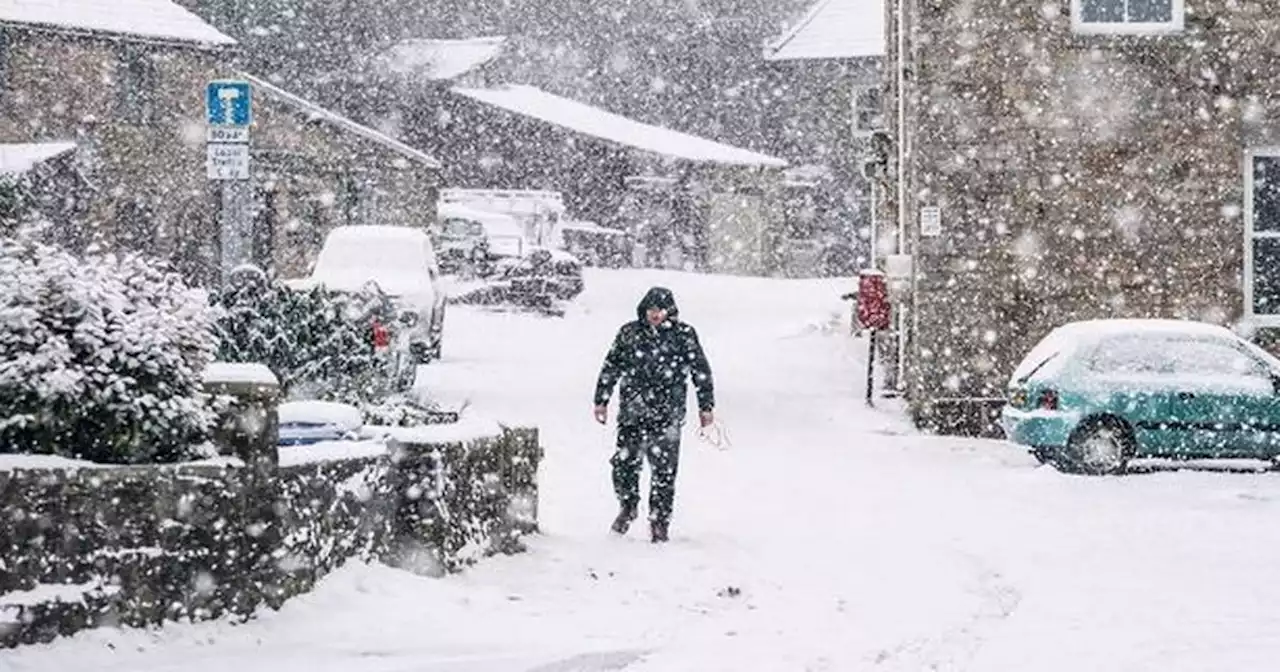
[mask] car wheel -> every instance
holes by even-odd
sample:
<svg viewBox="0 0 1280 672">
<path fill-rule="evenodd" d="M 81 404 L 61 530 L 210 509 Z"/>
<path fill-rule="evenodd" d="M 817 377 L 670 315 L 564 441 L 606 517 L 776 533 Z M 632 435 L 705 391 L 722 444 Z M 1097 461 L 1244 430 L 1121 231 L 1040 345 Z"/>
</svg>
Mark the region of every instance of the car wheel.
<svg viewBox="0 0 1280 672">
<path fill-rule="evenodd" d="M 1073 433 L 1065 449 L 1059 453 L 1054 461 L 1056 467 L 1065 472 L 1093 475 L 1123 474 L 1134 451 L 1134 441 L 1132 433 L 1122 422 L 1112 418 L 1101 418 L 1085 422 Z"/>
</svg>

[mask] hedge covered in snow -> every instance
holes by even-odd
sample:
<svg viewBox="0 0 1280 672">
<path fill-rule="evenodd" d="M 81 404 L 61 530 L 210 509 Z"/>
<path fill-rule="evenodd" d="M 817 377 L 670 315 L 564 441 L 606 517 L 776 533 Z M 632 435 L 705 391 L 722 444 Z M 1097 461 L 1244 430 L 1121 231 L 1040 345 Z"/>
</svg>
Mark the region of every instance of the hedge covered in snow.
<svg viewBox="0 0 1280 672">
<path fill-rule="evenodd" d="M 193 457 L 192 448 L 206 437 L 214 413 L 201 391 L 201 372 L 213 359 L 212 314 L 206 298 L 156 262 L 134 255 L 77 257 L 62 250 L 22 237 L 0 238 L 0 452 L 50 454 L 105 463 L 143 463 L 179 461 Z"/>
<path fill-rule="evenodd" d="M 350 404 L 363 410 L 366 422 L 377 424 L 428 424 L 433 410 L 413 403 L 403 394 L 412 381 L 400 378 L 389 354 L 374 351 L 372 327 L 373 319 L 389 320 L 393 310 L 384 297 L 373 295 L 349 295 L 320 287 L 294 288 L 256 267 L 246 266 L 236 270 L 227 286 L 210 297 L 218 315 L 214 325 L 219 361 L 264 363 L 277 377 L 286 400 L 313 400 Z"/>
</svg>

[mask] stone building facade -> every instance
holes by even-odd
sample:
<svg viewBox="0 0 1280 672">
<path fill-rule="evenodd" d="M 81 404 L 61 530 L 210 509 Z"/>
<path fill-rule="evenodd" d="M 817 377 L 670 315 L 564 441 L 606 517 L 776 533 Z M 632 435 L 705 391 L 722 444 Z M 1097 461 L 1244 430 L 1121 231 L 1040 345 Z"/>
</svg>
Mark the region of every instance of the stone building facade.
<svg viewBox="0 0 1280 672">
<path fill-rule="evenodd" d="M 867 176 L 864 164 L 872 155 L 872 137 L 883 127 L 882 74 L 880 70 L 884 52 L 883 0 L 816 0 L 787 30 L 764 47 L 768 89 L 787 92 L 764 110 L 764 126 L 772 137 L 773 150 L 798 168 L 791 174 L 804 177 L 793 182 L 808 182 L 808 203 L 818 214 L 811 222 L 789 210 L 787 243 L 794 249 L 811 248 L 816 256 L 804 266 L 837 275 L 853 275 L 870 264 L 872 237 L 878 231 L 873 216 L 873 180 Z"/>
<path fill-rule="evenodd" d="M 212 39 L 190 39 L 184 31 L 168 36 L 9 20 L 0 12 L 0 143 L 73 142 L 77 145 L 73 165 L 78 187 L 59 200 L 74 202 L 56 221 L 58 241 L 78 250 L 95 243 L 99 248 L 138 250 L 171 261 L 191 279 L 201 283 L 217 282 L 221 260 L 219 213 L 222 201 L 218 186 L 206 178 L 204 89 L 209 80 L 245 78 L 234 70 L 234 42 L 203 23 Z M 439 164 L 424 154 L 293 97 L 259 80 L 255 85 L 255 121 L 253 129 L 253 175 L 246 188 L 254 261 L 289 275 L 303 272 L 327 229 L 338 224 L 371 221 L 425 225 L 433 218 Z"/>
<path fill-rule="evenodd" d="M 1027 349 L 1052 328 L 1070 320 L 1106 317 L 1174 317 L 1249 327 L 1280 326 L 1280 176 L 1280 18 L 1270 3 L 1244 0 L 1055 0 L 1031 3 L 989 3 L 970 0 L 891 0 L 887 5 L 886 122 L 893 140 L 892 185 L 881 206 L 888 221 L 901 225 L 913 269 L 907 301 L 906 393 L 918 423 L 944 431 L 980 428 L 1002 406 L 1007 378 Z M 906 114 L 898 116 L 899 89 Z"/>
</svg>

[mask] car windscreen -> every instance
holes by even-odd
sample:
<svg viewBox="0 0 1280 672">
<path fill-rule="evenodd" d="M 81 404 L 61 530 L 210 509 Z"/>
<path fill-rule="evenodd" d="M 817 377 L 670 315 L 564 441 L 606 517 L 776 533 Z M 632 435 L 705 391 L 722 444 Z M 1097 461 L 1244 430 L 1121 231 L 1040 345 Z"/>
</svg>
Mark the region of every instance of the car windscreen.
<svg viewBox="0 0 1280 672">
<path fill-rule="evenodd" d="M 1025 382 L 1037 373 L 1041 372 L 1050 362 L 1060 361 L 1060 356 L 1065 352 L 1074 348 L 1074 343 L 1065 333 L 1056 331 L 1044 338 L 1024 357 L 1011 376 L 1011 382 L 1020 384 Z"/>
<path fill-rule="evenodd" d="M 1039 363 L 1024 370 L 1026 371 L 1016 372 L 1013 378 L 1016 383 L 1024 383 L 1051 362 L 1061 355 L 1061 351 L 1054 351 L 1044 357 L 1039 359 Z"/>
</svg>

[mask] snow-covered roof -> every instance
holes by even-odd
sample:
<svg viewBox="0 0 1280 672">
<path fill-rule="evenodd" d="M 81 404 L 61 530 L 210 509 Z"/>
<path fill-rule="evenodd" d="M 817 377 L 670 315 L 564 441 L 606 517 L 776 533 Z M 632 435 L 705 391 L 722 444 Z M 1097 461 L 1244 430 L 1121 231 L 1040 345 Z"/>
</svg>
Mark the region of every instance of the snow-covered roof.
<svg viewBox="0 0 1280 672">
<path fill-rule="evenodd" d="M 288 105 L 296 108 L 313 117 L 331 124 L 342 130 L 382 145 L 409 158 L 434 168 L 439 168 L 442 164 L 427 154 L 400 141 L 284 90 L 260 78 L 243 73 L 244 78 L 263 93 Z"/>
<path fill-rule="evenodd" d="M 0 144 L 0 175 L 17 175 L 27 173 L 38 164 L 71 152 L 76 149 L 76 144 L 72 142 L 48 143 Z"/>
<path fill-rule="evenodd" d="M 881 57 L 885 55 L 885 0 L 818 0 L 800 21 L 781 37 L 768 44 L 765 50 L 765 59 L 772 61 L 815 59 L 839 59 Z"/>
<path fill-rule="evenodd" d="M 63 31 L 85 31 L 115 34 L 140 38 L 193 43 L 207 45 L 234 45 L 237 41 L 219 31 L 196 15 L 169 0 L 0 0 L 0 24 L 9 24 Z"/>
<path fill-rule="evenodd" d="M 389 72 L 400 74 L 412 74 L 428 80 L 451 80 L 491 61 L 500 54 L 507 39 L 502 36 L 463 39 L 410 39 L 395 44 L 379 57 L 380 65 Z"/>
<path fill-rule="evenodd" d="M 460 95 L 518 114 L 556 125 L 579 133 L 651 153 L 690 161 L 738 165 L 783 167 L 787 165 L 785 160 L 692 135 L 641 122 L 592 106 L 548 93 L 528 85 L 506 85 L 502 87 L 485 89 L 454 87 L 454 91 Z"/>
</svg>

